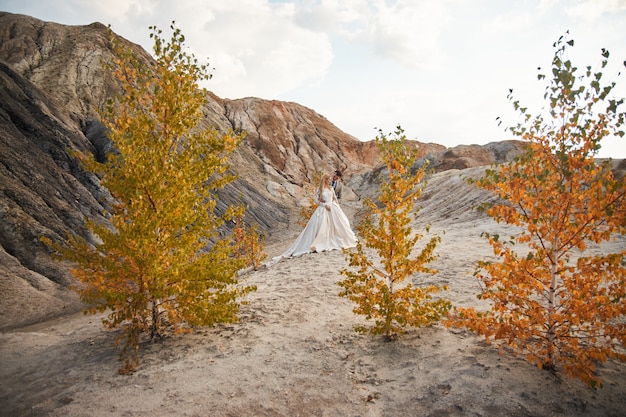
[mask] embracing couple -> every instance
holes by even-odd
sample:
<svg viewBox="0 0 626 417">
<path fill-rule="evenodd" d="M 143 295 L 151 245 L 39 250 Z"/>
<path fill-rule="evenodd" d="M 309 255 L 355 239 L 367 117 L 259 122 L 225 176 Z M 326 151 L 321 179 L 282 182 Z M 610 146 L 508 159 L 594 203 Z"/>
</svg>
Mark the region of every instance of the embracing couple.
<svg viewBox="0 0 626 417">
<path fill-rule="evenodd" d="M 318 206 L 313 213 L 307 224 L 295 241 L 282 255 L 273 259 L 273 264 L 283 258 L 299 256 L 308 253 L 321 252 L 354 247 L 356 246 L 356 237 L 350 226 L 349 220 L 341 208 L 338 201 L 342 193 L 341 171 L 335 171 L 334 175 L 323 174 L 316 195 L 316 202 Z"/>
</svg>

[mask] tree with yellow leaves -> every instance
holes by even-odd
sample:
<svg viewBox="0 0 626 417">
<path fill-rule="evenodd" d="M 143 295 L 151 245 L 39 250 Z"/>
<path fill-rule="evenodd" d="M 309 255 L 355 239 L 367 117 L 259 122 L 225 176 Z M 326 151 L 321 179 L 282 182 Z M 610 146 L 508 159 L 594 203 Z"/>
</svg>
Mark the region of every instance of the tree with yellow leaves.
<svg viewBox="0 0 626 417">
<path fill-rule="evenodd" d="M 93 247 L 78 238 L 70 238 L 70 247 L 61 250 L 61 256 L 75 263 L 74 274 L 83 283 L 78 290 L 90 313 L 110 311 L 103 323 L 110 328 L 122 328 L 115 345 L 122 345 L 120 357 L 125 361 L 120 373 L 133 373 L 138 363 L 140 342 L 145 332 L 154 338 L 162 335 L 167 326 L 175 331 L 188 331 L 194 326 L 237 321 L 241 297 L 255 288 L 240 285 L 236 274 L 243 262 L 235 256 L 232 236 L 219 236 L 218 231 L 226 221 L 242 214 L 240 208 L 230 207 L 222 214 L 216 211 L 217 191 L 235 178 L 227 173 L 229 156 L 241 142 L 241 136 L 198 128 L 207 91 L 199 88 L 199 82 L 210 78 L 207 67 L 184 51 L 184 35 L 172 24 L 172 35 L 169 43 L 161 38 L 162 31 L 151 26 L 156 64 L 149 67 L 112 37 L 113 47 L 119 59 L 109 67 L 120 84 L 122 93 L 109 103 L 104 120 L 115 149 L 102 164 L 86 157 L 85 163 L 99 175 L 116 200 L 108 226 L 89 222 L 88 226 L 99 242 Z"/>
<path fill-rule="evenodd" d="M 602 74 L 587 67 L 579 77 L 576 68 L 566 57 L 568 48 L 575 42 L 561 38 L 555 45 L 556 50 L 552 65 L 552 78 L 544 93 L 550 107 L 547 115 L 531 117 L 515 100 L 512 105 L 523 115 L 525 121 L 510 129 L 528 143 L 525 153 L 511 164 L 488 170 L 485 177 L 476 182 L 479 186 L 495 193 L 503 201 L 488 208 L 487 213 L 497 221 L 521 227 L 523 232 L 507 241 L 490 234 L 488 238 L 498 261 L 479 261 L 476 275 L 485 287 L 479 297 L 492 303 L 489 311 L 480 312 L 473 308 L 460 308 L 451 316 L 450 325 L 466 327 L 490 339 L 496 339 L 524 353 L 527 358 L 542 368 L 554 371 L 560 368 L 567 374 L 581 379 L 592 386 L 601 382 L 595 371 L 595 363 L 610 358 L 626 359 L 622 349 L 626 344 L 626 296 L 624 251 L 607 254 L 591 254 L 586 252 L 590 244 L 601 244 L 624 232 L 626 225 L 626 191 L 623 179 L 615 179 L 609 161 L 603 163 L 594 158 L 600 148 L 602 139 L 611 134 L 623 137 L 624 112 L 617 111 L 624 101 L 608 98 L 616 82 L 601 86 Z M 602 68 L 606 68 L 609 52 L 602 50 Z M 514 244 L 522 244 L 526 250 L 521 255 L 514 250 Z"/>
<path fill-rule="evenodd" d="M 433 274 L 437 272 L 426 265 L 436 258 L 434 251 L 440 240 L 439 235 L 432 236 L 421 251 L 414 253 L 417 242 L 425 236 L 414 231 L 410 223 L 415 215 L 415 202 L 422 190 L 420 186 L 426 173 L 426 165 L 411 172 L 417 157 L 417 150 L 406 145 L 406 137 L 401 127 L 396 127 L 395 138 L 389 139 L 381 130 L 376 138 L 381 157 L 385 165 L 387 178 L 381 182 L 378 201 L 363 199 L 364 219 L 355 226 L 360 238 L 354 250 L 344 250 L 351 266 L 340 272 L 348 278 L 338 283 L 343 289 L 339 294 L 358 304 L 353 311 L 375 321 L 371 327 L 357 327 L 357 331 L 384 335 L 390 340 L 407 327 L 421 327 L 439 320 L 451 307 L 450 301 L 432 296 L 444 288 L 433 285 L 416 286 L 406 281 L 413 278 L 416 273 Z M 363 245 L 377 253 L 377 260 Z"/>
</svg>

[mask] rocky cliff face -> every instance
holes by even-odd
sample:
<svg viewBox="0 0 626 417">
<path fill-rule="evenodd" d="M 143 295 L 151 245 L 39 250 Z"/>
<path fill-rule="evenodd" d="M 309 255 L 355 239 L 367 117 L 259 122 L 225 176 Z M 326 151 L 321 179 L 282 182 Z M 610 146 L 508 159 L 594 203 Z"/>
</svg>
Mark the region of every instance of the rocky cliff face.
<svg viewBox="0 0 626 417">
<path fill-rule="evenodd" d="M 66 288 L 73 281 L 66 267 L 52 261 L 39 239 L 42 235 L 61 240 L 69 230 L 89 239 L 83 223 L 88 217 L 106 222 L 106 209 L 112 198 L 92 173 L 84 171 L 77 162 L 75 153 L 91 153 L 101 159 L 111 147 L 98 120 L 98 111 L 116 90 L 115 83 L 102 68 L 102 62 L 114 57 L 108 42 L 108 29 L 98 22 L 85 26 L 67 26 L 41 21 L 31 17 L 0 12 L 0 298 L 0 329 L 27 323 L 80 307 L 76 297 Z M 368 193 L 372 188 L 372 174 L 379 164 L 375 142 L 362 142 L 341 131 L 328 120 L 314 111 L 298 104 L 252 98 L 224 100 L 208 92 L 203 126 L 246 132 L 246 139 L 233 157 L 232 169 L 240 178 L 220 194 L 222 205 L 243 199 L 249 207 L 248 214 L 271 237 L 295 221 L 295 211 L 303 196 L 302 187 L 310 181 L 316 171 L 344 170 L 348 188 L 358 193 Z M 519 142 L 506 142 L 447 149 L 441 145 L 416 143 L 422 157 L 430 161 L 435 170 L 459 169 L 509 160 L 519 148 Z M 150 55 L 135 44 L 122 40 L 148 63 L 152 62 Z"/>
</svg>

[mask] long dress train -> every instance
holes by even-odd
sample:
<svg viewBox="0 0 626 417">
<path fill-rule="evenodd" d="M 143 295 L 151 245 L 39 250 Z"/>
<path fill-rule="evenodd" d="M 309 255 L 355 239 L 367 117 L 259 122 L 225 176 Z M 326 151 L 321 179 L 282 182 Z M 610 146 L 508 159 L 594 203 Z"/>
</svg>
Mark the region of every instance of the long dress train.
<svg viewBox="0 0 626 417">
<path fill-rule="evenodd" d="M 356 246 L 356 237 L 350 226 L 349 220 L 338 203 L 337 199 L 333 190 L 329 188 L 324 188 L 321 198 L 318 198 L 319 205 L 313 213 L 307 224 L 292 245 L 281 255 L 273 258 L 269 265 L 275 264 L 284 258 L 301 256 L 308 253 L 328 251 L 346 248 L 351 248 Z"/>
</svg>

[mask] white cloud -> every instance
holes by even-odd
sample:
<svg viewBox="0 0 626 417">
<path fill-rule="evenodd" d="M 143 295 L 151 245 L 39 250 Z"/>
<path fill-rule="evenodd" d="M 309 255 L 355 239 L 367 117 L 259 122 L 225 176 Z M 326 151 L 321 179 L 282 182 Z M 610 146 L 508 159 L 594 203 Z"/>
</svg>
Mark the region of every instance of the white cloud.
<svg viewBox="0 0 626 417">
<path fill-rule="evenodd" d="M 220 7 L 204 6 L 213 18 L 198 22 L 193 26 L 197 32 L 193 34 L 198 42 L 194 43 L 199 52 L 210 57 L 212 66 L 216 68 L 211 86 L 218 94 L 222 93 L 231 98 L 254 95 L 266 98 L 273 98 L 294 88 L 303 83 L 318 79 L 323 76 L 331 65 L 333 54 L 330 39 L 325 33 L 315 32 L 295 24 L 295 10 L 291 4 L 269 4 L 263 1 L 248 1 L 243 8 L 241 2 L 232 1 L 222 3 Z"/>
<path fill-rule="evenodd" d="M 296 10 L 296 21 L 300 26 L 308 28 L 315 31 L 321 31 L 330 33 L 347 34 L 352 30 L 353 25 L 361 26 L 363 22 L 367 20 L 369 8 L 367 0 L 347 0 L 343 1 L 331 0 L 306 0 L 293 3 Z"/>
<path fill-rule="evenodd" d="M 438 40 L 450 21 L 448 17 L 448 3 L 444 1 L 428 1 L 414 2 L 401 0 L 393 2 L 387 2 L 383 0 L 369 2 L 366 16 L 362 16 L 359 24 L 348 35 L 357 42 L 371 49 L 377 59 L 391 59 L 406 66 L 415 67 L 430 67 L 439 65 L 442 55 Z"/>
<path fill-rule="evenodd" d="M 592 21 L 597 19 L 606 13 L 607 14 L 626 11 L 626 0 L 585 0 L 576 2 L 574 5 L 566 4 L 565 11 L 568 15 L 574 17 Z"/>
<path fill-rule="evenodd" d="M 313 82 L 324 76 L 331 64 L 333 56 L 331 41 L 327 34 L 298 25 L 296 21 L 296 9 L 295 4 L 283 2 L 274 3 L 263 0 L 243 0 L 219 1 L 189 0 L 174 2 L 167 0 L 135 1 L 114 19 L 113 30 L 141 44 L 151 52 L 152 43 L 148 38 L 148 26 L 155 25 L 162 29 L 169 29 L 170 22 L 174 20 L 185 36 L 187 44 L 199 59 L 208 58 L 210 65 L 214 69 L 213 76 L 207 87 L 223 97 L 234 98 L 248 96 L 256 96 L 264 98 L 274 98 L 304 83 Z"/>
</svg>

